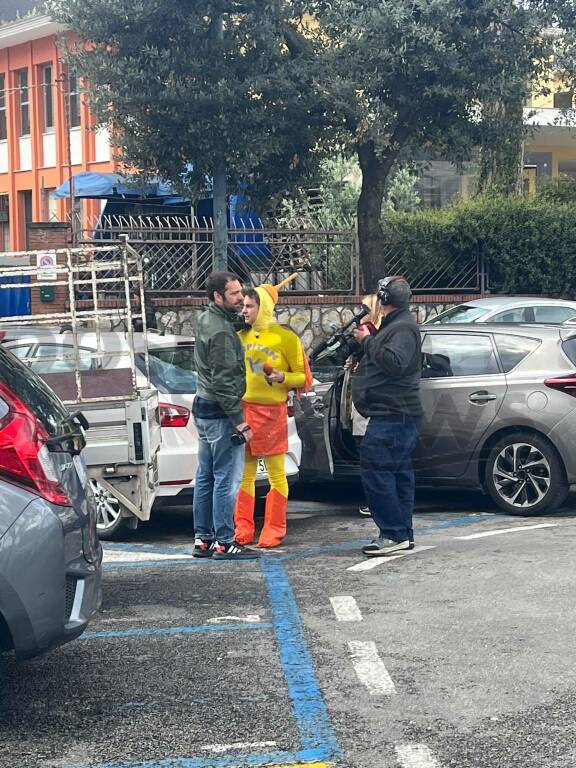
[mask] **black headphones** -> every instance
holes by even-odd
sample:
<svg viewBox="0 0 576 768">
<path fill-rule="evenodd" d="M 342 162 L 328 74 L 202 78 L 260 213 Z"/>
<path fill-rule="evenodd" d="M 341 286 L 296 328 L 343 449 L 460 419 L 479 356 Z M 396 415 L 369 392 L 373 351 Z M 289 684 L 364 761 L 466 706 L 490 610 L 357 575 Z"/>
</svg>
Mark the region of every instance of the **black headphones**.
<svg viewBox="0 0 576 768">
<path fill-rule="evenodd" d="M 401 275 L 392 275 L 384 278 L 378 281 L 377 298 L 384 307 L 393 304 L 392 292 L 390 291 L 389 286 L 393 283 L 400 280 L 405 281 L 405 277 Z"/>
</svg>

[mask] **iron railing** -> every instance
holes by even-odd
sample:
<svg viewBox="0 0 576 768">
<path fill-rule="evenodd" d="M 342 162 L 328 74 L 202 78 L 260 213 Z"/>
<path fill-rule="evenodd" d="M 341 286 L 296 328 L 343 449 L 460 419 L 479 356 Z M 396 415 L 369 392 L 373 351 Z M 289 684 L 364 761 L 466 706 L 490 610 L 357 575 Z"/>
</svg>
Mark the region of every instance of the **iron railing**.
<svg viewBox="0 0 576 768">
<path fill-rule="evenodd" d="M 263 282 L 277 283 L 289 274 L 298 273 L 298 277 L 284 292 L 291 295 L 353 293 L 362 291 L 357 242 L 354 222 L 334 223 L 305 218 L 283 219 L 281 226 L 263 226 L 261 220 L 236 218 L 228 232 L 228 266 L 244 283 L 257 285 Z M 211 219 L 187 215 L 161 214 L 121 215 L 114 214 L 96 217 L 90 226 L 78 231 L 81 242 L 116 244 L 124 234 L 143 260 L 146 292 L 158 295 L 194 295 L 203 293 L 207 277 L 214 269 L 213 223 Z M 488 268 L 480 252 L 471 252 L 467 259 L 455 261 L 452 256 L 430 261 L 412 259 L 390 247 L 384 249 L 382 260 L 382 274 L 404 274 L 416 293 L 483 293 L 489 286 Z"/>
<path fill-rule="evenodd" d="M 259 220 L 245 220 L 236 218 L 228 232 L 228 268 L 244 282 L 257 285 L 263 282 L 276 282 L 297 271 L 298 277 L 287 289 L 295 294 L 352 293 L 357 289 L 356 236 L 353 228 L 341 228 L 299 220 L 280 227 L 264 227 Z M 144 263 L 146 288 L 152 294 L 179 293 L 192 295 L 203 291 L 207 277 L 214 268 L 213 222 L 208 219 L 199 219 L 193 216 L 150 216 L 109 215 L 100 217 L 95 228 L 82 230 L 82 242 L 117 242 L 122 235 L 127 235 L 131 245 L 140 255 Z"/>
</svg>

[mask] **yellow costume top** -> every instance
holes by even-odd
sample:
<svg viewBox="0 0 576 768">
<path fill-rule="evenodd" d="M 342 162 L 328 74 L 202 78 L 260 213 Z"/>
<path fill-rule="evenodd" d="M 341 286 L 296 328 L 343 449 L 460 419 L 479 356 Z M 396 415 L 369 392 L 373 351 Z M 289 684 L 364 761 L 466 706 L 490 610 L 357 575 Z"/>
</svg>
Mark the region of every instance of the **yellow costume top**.
<svg viewBox="0 0 576 768">
<path fill-rule="evenodd" d="M 258 316 L 253 326 L 248 330 L 240 331 L 239 336 L 245 349 L 246 373 L 246 392 L 243 399 L 245 402 L 266 405 L 286 402 L 288 390 L 304 386 L 306 377 L 304 358 L 300 340 L 294 332 L 277 324 L 274 319 L 274 308 L 277 298 L 277 292 L 274 287 L 269 285 L 256 288 L 260 302 Z M 285 373 L 284 382 L 269 385 L 264 377 L 263 366 L 268 362 L 277 370 Z"/>
</svg>

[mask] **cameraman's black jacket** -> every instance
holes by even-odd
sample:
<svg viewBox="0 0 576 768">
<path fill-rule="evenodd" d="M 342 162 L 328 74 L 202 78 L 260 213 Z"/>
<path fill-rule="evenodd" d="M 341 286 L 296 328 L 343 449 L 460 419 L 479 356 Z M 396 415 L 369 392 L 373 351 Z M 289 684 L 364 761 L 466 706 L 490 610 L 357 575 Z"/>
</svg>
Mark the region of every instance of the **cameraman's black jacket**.
<svg viewBox="0 0 576 768">
<path fill-rule="evenodd" d="M 384 319 L 376 335 L 365 339 L 362 343 L 362 356 L 356 373 L 353 379 L 352 396 L 354 404 L 360 414 L 366 417 L 384 417 L 399 414 L 418 416 L 422 414 L 422 409 L 419 392 L 422 366 L 420 329 L 408 308 L 395 310 Z"/>
</svg>

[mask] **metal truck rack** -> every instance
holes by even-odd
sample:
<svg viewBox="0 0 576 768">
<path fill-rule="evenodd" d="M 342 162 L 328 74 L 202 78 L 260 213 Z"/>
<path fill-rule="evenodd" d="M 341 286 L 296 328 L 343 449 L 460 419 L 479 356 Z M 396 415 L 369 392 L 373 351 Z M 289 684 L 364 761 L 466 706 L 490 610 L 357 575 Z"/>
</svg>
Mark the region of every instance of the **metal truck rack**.
<svg viewBox="0 0 576 768">
<path fill-rule="evenodd" d="M 148 520 L 158 486 L 157 457 L 161 436 L 157 391 L 150 385 L 142 262 L 139 255 L 125 239 L 119 244 L 0 254 L 0 290 L 30 289 L 33 310 L 37 308 L 40 300 L 54 303 L 55 311 L 0 318 L 0 328 L 6 341 L 27 338 L 69 346 L 70 353 L 37 357 L 20 357 L 23 361 L 37 366 L 40 360 L 44 369 L 38 372 L 72 411 L 81 411 L 89 423 L 84 453 L 92 486 L 99 506 L 99 518 L 104 514 L 106 499 L 115 498 L 124 526 L 136 527 L 139 520 Z M 106 348 L 103 342 L 111 329 L 119 329 L 123 342 L 118 349 Z M 143 371 L 137 372 L 134 321 L 139 322 L 142 332 L 137 353 L 143 356 Z M 81 337 L 87 332 L 95 334 L 95 350 L 81 349 Z M 53 372 L 49 368 L 62 368 L 62 361 L 69 363 L 69 370 Z"/>
</svg>

